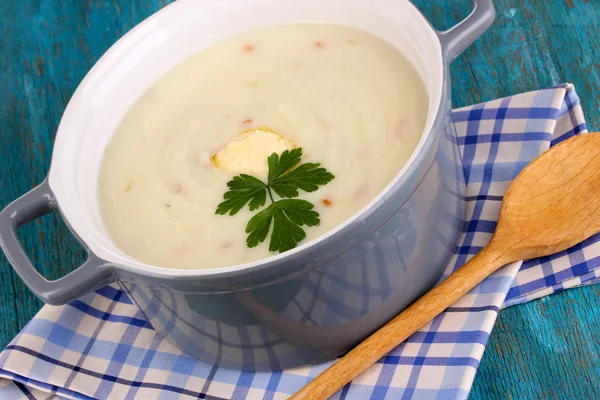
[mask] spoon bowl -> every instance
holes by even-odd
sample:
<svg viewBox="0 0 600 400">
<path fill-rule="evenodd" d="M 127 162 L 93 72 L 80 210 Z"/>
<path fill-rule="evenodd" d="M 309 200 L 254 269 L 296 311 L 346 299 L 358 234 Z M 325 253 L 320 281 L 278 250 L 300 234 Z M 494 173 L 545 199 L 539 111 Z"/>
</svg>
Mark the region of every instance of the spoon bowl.
<svg viewBox="0 0 600 400">
<path fill-rule="evenodd" d="M 579 243 L 600 231 L 600 132 L 576 136 L 557 145 L 532 161 L 514 180 L 504 195 L 499 221 L 493 239 L 490 243 L 497 247 L 502 247 L 512 261 L 541 257 L 565 250 Z"/>
</svg>

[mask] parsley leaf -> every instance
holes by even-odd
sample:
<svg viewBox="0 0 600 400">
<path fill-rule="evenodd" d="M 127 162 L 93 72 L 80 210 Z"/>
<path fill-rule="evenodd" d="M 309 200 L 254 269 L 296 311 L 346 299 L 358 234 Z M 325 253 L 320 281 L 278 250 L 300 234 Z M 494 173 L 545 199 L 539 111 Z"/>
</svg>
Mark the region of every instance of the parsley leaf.
<svg viewBox="0 0 600 400">
<path fill-rule="evenodd" d="M 301 147 L 290 151 L 284 151 L 280 157 L 275 153 L 268 158 L 269 171 L 268 182 L 268 186 L 279 196 L 285 198 L 293 198 L 299 196 L 298 189 L 308 192 L 313 192 L 318 190 L 319 186 L 328 184 L 335 177 L 317 163 L 308 163 L 297 166 L 301 161 L 303 151 Z"/>
<path fill-rule="evenodd" d="M 283 199 L 285 200 L 280 200 L 274 203 L 280 209 L 285 212 L 286 216 L 294 223 L 300 226 L 305 225 L 309 227 L 318 226 L 320 223 L 319 212 L 313 211 L 314 205 L 306 200 L 294 199 Z"/>
<path fill-rule="evenodd" d="M 303 151 L 302 148 L 297 148 L 290 151 L 288 150 L 284 151 L 280 156 L 275 153 L 268 157 L 268 183 L 271 184 L 274 180 L 276 178 L 287 172 L 294 167 L 300 163 Z"/>
<path fill-rule="evenodd" d="M 271 237 L 269 248 L 270 251 L 282 253 L 296 247 L 307 235 L 301 226 L 306 225 L 310 227 L 320 224 L 319 214 L 313 210 L 313 205 L 306 200 L 292 199 L 278 201 L 274 203 L 275 206 L 273 230 Z"/>
<path fill-rule="evenodd" d="M 311 163 L 301 164 L 302 152 L 301 147 L 290 151 L 285 151 L 280 155 L 274 153 L 267 158 L 268 168 L 268 180 L 267 184 L 254 177 L 242 174 L 233 178 L 228 184 L 229 190 L 223 195 L 224 201 L 217 207 L 216 214 L 226 215 L 235 215 L 248 203 L 251 212 L 265 205 L 267 193 L 271 201 L 270 205 L 252 217 L 247 224 L 245 232 L 249 234 L 246 241 L 248 248 L 253 248 L 264 242 L 272 230 L 269 246 L 269 251 L 282 253 L 296 247 L 306 236 L 303 226 L 312 227 L 320 224 L 320 218 L 319 213 L 313 210 L 314 205 L 305 200 L 291 199 L 299 195 L 299 189 L 308 192 L 314 192 L 321 186 L 330 182 L 335 177 L 317 163 Z M 281 198 L 277 200 L 273 197 L 273 192 Z"/>
<path fill-rule="evenodd" d="M 254 216 L 248 223 L 246 229 L 246 233 L 249 233 L 247 240 L 248 247 L 252 248 L 265 241 L 273 224 L 273 231 L 269 246 L 270 251 L 281 253 L 294 248 L 301 241 L 306 237 L 306 233 L 301 227 L 305 225 L 311 227 L 320 224 L 319 214 L 313 210 L 313 205 L 309 202 L 305 200 L 293 199 L 287 199 L 274 202 L 264 210 Z"/>
<path fill-rule="evenodd" d="M 215 214 L 223 215 L 229 213 L 229 215 L 235 215 L 249 202 L 250 211 L 253 211 L 265 205 L 266 201 L 267 187 L 261 180 L 249 175 L 243 174 L 236 176 L 228 183 L 229 191 L 226 192 L 223 197 L 225 201 L 219 204 Z"/>
<path fill-rule="evenodd" d="M 247 224 L 245 232 L 249 234 L 246 241 L 248 248 L 255 248 L 260 243 L 264 242 L 270 230 L 272 220 L 274 211 L 274 203 L 273 203 L 250 219 Z"/>
<path fill-rule="evenodd" d="M 320 185 L 326 185 L 335 177 L 324 168 L 317 163 L 305 163 L 273 179 L 269 185 L 280 197 L 287 198 L 293 198 L 299 196 L 298 189 L 308 192 L 312 192 L 317 191 Z"/>
</svg>

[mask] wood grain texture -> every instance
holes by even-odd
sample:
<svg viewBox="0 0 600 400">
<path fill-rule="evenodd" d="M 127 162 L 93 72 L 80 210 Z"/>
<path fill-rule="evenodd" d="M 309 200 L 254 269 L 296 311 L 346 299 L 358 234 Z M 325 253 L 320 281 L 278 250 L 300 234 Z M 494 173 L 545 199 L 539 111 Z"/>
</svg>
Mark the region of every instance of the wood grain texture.
<svg viewBox="0 0 600 400">
<path fill-rule="evenodd" d="M 4 0 L 0 2 L 0 91 L 0 208 L 42 180 L 49 165 L 54 134 L 68 100 L 87 71 L 109 46 L 137 23 L 170 1 L 148 0 Z M 491 29 L 452 65 L 454 106 L 461 106 L 569 81 L 575 84 L 591 127 L 598 127 L 600 110 L 600 2 L 592 0 L 496 0 L 497 20 Z M 600 399 L 600 287 L 593 286 L 569 290 L 538 301 L 510 308 L 501 312 L 478 372 L 470 399 Z M 44 274 L 52 279 L 62 276 L 82 261 L 82 254 L 75 242 L 53 215 L 23 228 L 22 237 L 26 247 Z M 5 346 L 41 306 L 11 270 L 4 257 L 0 255 L 0 302 L 0 346 Z M 438 28 L 446 28 L 467 15 L 472 6 L 472 0 L 414 0 Z"/>
</svg>

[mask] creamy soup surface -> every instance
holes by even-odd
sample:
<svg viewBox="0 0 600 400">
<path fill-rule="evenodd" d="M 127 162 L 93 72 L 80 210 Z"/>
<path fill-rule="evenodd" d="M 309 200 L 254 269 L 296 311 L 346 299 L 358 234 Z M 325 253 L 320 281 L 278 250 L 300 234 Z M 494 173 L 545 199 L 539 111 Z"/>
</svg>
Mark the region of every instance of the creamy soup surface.
<svg viewBox="0 0 600 400">
<path fill-rule="evenodd" d="M 385 41 L 358 29 L 324 24 L 290 24 L 246 33 L 217 43 L 192 56 L 161 78 L 135 103 L 118 128 L 106 149 L 99 180 L 99 198 L 104 224 L 115 243 L 122 251 L 141 261 L 163 267 L 194 269 L 230 266 L 274 256 L 268 249 L 269 238 L 256 248 L 247 248 L 245 226 L 254 214 L 246 207 L 234 216 L 214 214 L 234 174 L 214 166 L 209 157 L 251 128 L 266 127 L 305 151 L 303 162 L 319 162 L 336 177 L 314 193 L 300 192 L 299 198 L 310 201 L 320 214 L 321 224 L 315 227 L 304 227 L 307 237 L 301 244 L 318 237 L 350 218 L 383 190 L 406 163 L 420 139 L 427 118 L 428 96 L 418 73 L 405 57 Z"/>
</svg>

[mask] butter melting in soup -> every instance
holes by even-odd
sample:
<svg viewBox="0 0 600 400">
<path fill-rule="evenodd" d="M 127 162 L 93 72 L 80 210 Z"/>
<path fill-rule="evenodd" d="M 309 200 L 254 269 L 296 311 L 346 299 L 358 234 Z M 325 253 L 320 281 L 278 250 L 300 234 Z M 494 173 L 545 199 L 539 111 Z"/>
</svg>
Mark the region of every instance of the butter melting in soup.
<svg viewBox="0 0 600 400">
<path fill-rule="evenodd" d="M 312 202 L 322 221 L 317 227 L 304 227 L 307 236 L 303 243 L 316 238 L 350 218 L 383 190 L 406 163 L 421 137 L 428 110 L 427 94 L 419 75 L 407 59 L 389 44 L 370 34 L 353 28 L 322 24 L 290 24 L 246 33 L 217 43 L 186 60 L 156 82 L 135 104 L 119 126 L 107 148 L 100 173 L 99 197 L 104 224 L 117 246 L 124 252 L 141 261 L 162 267 L 198 269 L 237 265 L 271 256 L 267 240 L 255 248 L 247 248 L 245 226 L 254 214 L 246 207 L 234 216 L 215 215 L 215 211 L 232 177 L 249 167 L 259 179 L 267 164 L 255 165 L 257 157 L 295 147 L 303 148 L 303 162 L 319 162 L 336 178 L 313 193 L 300 192 L 299 198 Z M 214 162 L 217 154 L 228 163 L 225 167 Z M 255 128 L 259 135 L 252 140 L 244 140 Z M 251 158 L 255 164 L 246 165 Z"/>
</svg>

